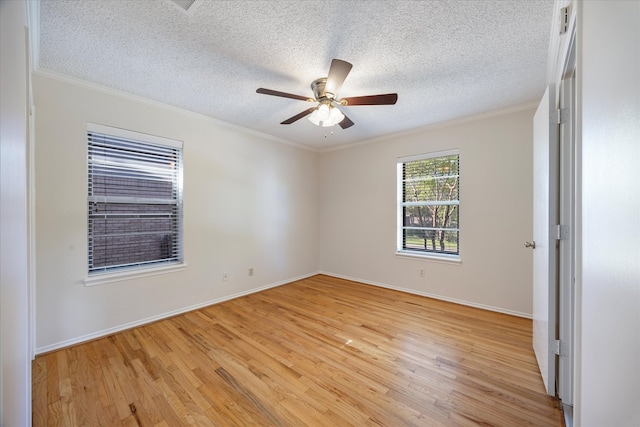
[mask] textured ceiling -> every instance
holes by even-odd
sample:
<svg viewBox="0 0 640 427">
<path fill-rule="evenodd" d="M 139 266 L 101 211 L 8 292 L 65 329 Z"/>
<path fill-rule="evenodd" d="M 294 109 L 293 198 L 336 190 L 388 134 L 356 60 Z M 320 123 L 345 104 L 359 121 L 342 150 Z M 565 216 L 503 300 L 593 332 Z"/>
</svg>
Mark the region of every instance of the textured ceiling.
<svg viewBox="0 0 640 427">
<path fill-rule="evenodd" d="M 155 100 L 319 150 L 350 144 L 458 118 L 533 102 L 540 98 L 545 87 L 549 38 L 554 0 L 304 1 L 197 0 L 187 14 L 169 0 L 40 0 L 40 25 L 39 68 Z M 303 101 L 256 94 L 258 86 L 311 97 L 310 82 L 326 75 L 333 57 L 353 63 L 353 68 L 338 95 L 342 97 L 398 92 L 398 103 L 393 106 L 351 106 L 342 109 L 356 125 L 346 129 L 317 127 L 304 118 L 288 126 L 278 123 L 312 106 Z"/>
</svg>

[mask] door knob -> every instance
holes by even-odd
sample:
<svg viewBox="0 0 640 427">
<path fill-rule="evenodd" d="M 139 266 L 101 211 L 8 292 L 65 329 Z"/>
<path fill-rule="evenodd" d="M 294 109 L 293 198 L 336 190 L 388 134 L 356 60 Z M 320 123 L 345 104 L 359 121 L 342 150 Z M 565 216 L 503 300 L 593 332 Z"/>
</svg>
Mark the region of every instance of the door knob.
<svg viewBox="0 0 640 427">
<path fill-rule="evenodd" d="M 524 246 L 527 248 L 535 249 L 536 246 L 535 241 L 530 241 L 532 242 L 525 242 Z"/>
</svg>

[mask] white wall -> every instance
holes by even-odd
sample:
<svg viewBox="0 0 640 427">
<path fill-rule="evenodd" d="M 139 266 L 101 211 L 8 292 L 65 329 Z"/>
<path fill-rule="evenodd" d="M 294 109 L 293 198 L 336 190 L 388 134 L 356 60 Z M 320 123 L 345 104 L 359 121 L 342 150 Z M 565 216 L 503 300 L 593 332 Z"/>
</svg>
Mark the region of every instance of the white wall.
<svg viewBox="0 0 640 427">
<path fill-rule="evenodd" d="M 532 252 L 522 245 L 532 237 L 532 129 L 533 107 L 454 123 L 361 146 L 323 153 L 320 158 L 320 269 L 330 274 L 432 296 L 528 317 L 532 314 Z M 461 264 L 456 264 L 396 256 L 396 163 L 398 157 L 446 150 L 460 148 L 460 219 L 461 229 L 460 242 Z M 426 269 L 425 277 L 419 277 L 419 269 Z"/>
<path fill-rule="evenodd" d="M 36 347 L 39 352 L 66 345 L 178 311 L 210 303 L 312 274 L 317 272 L 317 154 L 294 146 L 193 114 L 114 93 L 36 73 L 34 83 L 36 111 L 36 161 L 37 298 Z M 184 141 L 184 233 L 186 269 L 180 272 L 86 287 L 82 281 L 87 277 L 86 130 L 87 121 Z M 229 273 L 229 281 L 222 281 L 222 272 Z M 254 268 L 255 276 L 248 277 L 249 267 Z"/>
<path fill-rule="evenodd" d="M 27 166 L 28 140 L 27 100 L 28 92 L 26 41 L 25 27 L 27 19 L 25 1 L 0 1 L 0 142 L 0 363 L 0 425 L 8 427 L 31 425 L 31 372 L 29 336 L 28 216 Z"/>
<path fill-rule="evenodd" d="M 578 26 L 577 79 L 581 119 L 582 181 L 582 256 L 580 276 L 577 287 L 577 308 L 576 331 L 577 336 L 575 421 L 577 426 L 590 427 L 610 426 L 637 427 L 640 423 L 640 123 L 640 1 L 585 1 L 578 3 Z"/>
</svg>

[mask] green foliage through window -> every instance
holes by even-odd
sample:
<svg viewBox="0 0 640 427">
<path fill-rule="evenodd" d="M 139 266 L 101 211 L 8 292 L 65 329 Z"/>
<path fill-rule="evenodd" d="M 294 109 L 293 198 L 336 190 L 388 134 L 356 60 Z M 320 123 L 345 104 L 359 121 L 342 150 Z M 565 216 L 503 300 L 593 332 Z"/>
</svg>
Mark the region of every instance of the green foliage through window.
<svg viewBox="0 0 640 427">
<path fill-rule="evenodd" d="M 400 250 L 455 255 L 459 255 L 459 153 L 434 157 L 427 157 L 400 163 L 401 171 L 402 198 L 401 202 L 402 242 Z"/>
</svg>

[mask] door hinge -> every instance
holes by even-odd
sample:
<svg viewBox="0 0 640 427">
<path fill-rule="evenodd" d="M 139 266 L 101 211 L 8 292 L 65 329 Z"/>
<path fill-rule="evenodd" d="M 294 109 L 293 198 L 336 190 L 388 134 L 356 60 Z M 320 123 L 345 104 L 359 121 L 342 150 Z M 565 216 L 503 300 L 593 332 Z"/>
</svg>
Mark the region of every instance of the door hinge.
<svg viewBox="0 0 640 427">
<path fill-rule="evenodd" d="M 550 226 L 550 237 L 551 239 L 560 240 L 568 240 L 570 235 L 569 231 L 569 227 L 570 226 L 566 225 L 557 224 L 555 225 Z"/>
<path fill-rule="evenodd" d="M 565 352 L 564 353 L 564 348 L 563 344 L 561 340 L 550 340 L 550 349 L 549 351 L 553 354 L 560 356 L 563 356 Z"/>
<path fill-rule="evenodd" d="M 567 33 L 569 27 L 570 11 L 570 5 L 567 6 L 560 9 L 560 19 L 559 34 L 562 35 Z"/>
<path fill-rule="evenodd" d="M 561 124 L 566 123 L 569 116 L 569 109 L 567 108 L 559 108 L 558 110 L 557 108 L 556 124 Z"/>
</svg>

